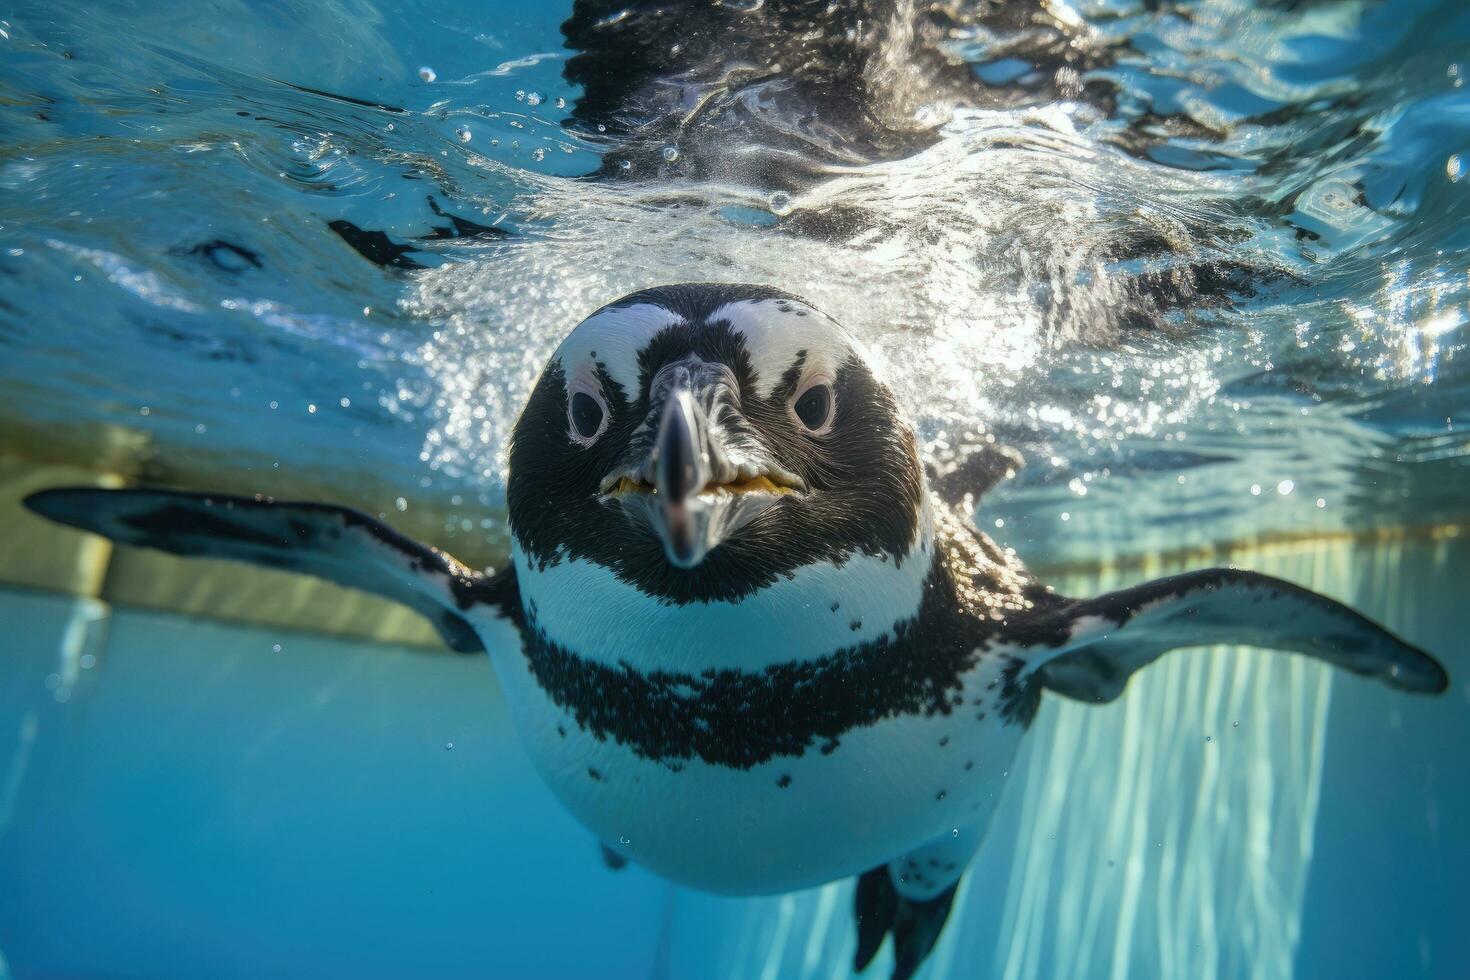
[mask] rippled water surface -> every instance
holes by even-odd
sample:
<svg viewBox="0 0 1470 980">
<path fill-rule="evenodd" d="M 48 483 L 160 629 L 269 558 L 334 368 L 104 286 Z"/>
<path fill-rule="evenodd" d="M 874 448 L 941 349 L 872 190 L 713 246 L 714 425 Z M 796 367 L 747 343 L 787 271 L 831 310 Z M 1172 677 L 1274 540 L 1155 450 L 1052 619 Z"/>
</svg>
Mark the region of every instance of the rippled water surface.
<svg viewBox="0 0 1470 980">
<path fill-rule="evenodd" d="M 559 7 L 344 1 L 315 4 L 221 2 L 168 8 L 122 1 L 96 5 L 10 3 L 0 26 L 0 369 L 8 436 L 40 455 L 92 452 L 100 430 L 171 482 L 270 491 L 330 484 L 344 497 L 386 511 L 398 497 L 452 511 L 443 535 L 463 548 L 500 543 L 502 441 L 543 358 L 582 315 L 631 288 L 677 279 L 745 280 L 782 285 L 826 307 L 878 351 L 926 437 L 943 445 L 987 433 L 1023 451 L 1029 465 L 980 515 L 1006 538 L 1063 559 L 1264 533 L 1428 523 L 1460 511 L 1465 497 L 1470 201 L 1470 9 L 1457 2 L 1082 4 L 1065 11 L 1117 54 L 1084 77 L 1116 91 L 1108 106 L 1065 100 L 955 113 L 935 144 L 905 159 L 851 168 L 796 194 L 739 183 L 586 180 L 617 142 L 563 125 L 579 92 L 564 81 Z M 1129 322 L 1118 282 L 1156 258 L 1117 259 L 1134 240 L 1162 237 L 1238 276 L 1228 301 L 1169 309 L 1144 328 Z M 327 225 L 343 220 L 415 246 L 420 271 L 382 270 L 355 254 Z M 976 28 L 952 40 L 983 78 L 1025 74 L 1005 35 Z M 441 212 L 506 230 L 510 236 L 430 239 Z M 857 209 L 869 217 L 852 236 L 804 234 L 803 222 Z"/>
</svg>

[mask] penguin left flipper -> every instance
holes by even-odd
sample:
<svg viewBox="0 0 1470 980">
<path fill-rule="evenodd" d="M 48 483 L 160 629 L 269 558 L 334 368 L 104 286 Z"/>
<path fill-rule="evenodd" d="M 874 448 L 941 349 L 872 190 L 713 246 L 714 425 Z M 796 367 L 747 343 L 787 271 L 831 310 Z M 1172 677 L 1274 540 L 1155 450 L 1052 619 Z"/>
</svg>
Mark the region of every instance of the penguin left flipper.
<svg viewBox="0 0 1470 980">
<path fill-rule="evenodd" d="M 1448 688 L 1448 672 L 1434 658 L 1341 603 L 1280 579 L 1239 569 L 1217 568 L 1176 575 L 1089 599 L 1068 601 L 1015 624 L 1013 638 L 1037 647 L 1029 660 L 1043 687 L 1073 699 L 1097 703 L 1114 700 L 1123 690 L 1132 674 L 1171 649 L 1236 644 L 1303 653 L 1361 676 L 1378 678 L 1394 688 L 1416 693 L 1440 694 Z"/>
<path fill-rule="evenodd" d="M 24 499 L 25 506 L 48 519 L 102 535 L 123 544 L 157 549 L 179 555 L 226 559 L 303 573 L 400 602 L 430 619 L 448 646 L 459 652 L 483 652 L 484 645 L 463 614 L 482 605 L 513 618 L 519 607 L 513 568 L 490 577 L 468 568 L 441 551 L 407 537 L 359 510 L 332 505 L 158 489 L 59 488 L 41 491 Z"/>
</svg>

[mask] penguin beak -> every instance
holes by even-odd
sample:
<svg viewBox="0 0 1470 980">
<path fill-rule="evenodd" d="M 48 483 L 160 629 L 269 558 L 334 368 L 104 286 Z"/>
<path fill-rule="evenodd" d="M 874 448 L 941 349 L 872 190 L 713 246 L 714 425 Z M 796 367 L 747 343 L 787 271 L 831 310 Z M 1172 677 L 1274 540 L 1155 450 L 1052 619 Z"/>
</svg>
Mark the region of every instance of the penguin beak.
<svg viewBox="0 0 1470 980">
<path fill-rule="evenodd" d="M 687 388 L 677 388 L 667 398 L 656 438 L 653 462 L 657 520 L 654 525 L 660 533 L 668 559 L 675 566 L 686 569 L 697 565 L 717 542 L 714 538 L 715 523 L 711 521 L 711 508 L 703 506 L 696 496 L 712 479 L 708 448 L 708 423 Z"/>
<path fill-rule="evenodd" d="M 644 519 L 658 537 L 671 566 L 688 570 L 700 564 L 709 553 L 788 494 L 805 491 L 803 480 L 779 466 L 740 412 L 733 379 L 726 367 L 690 357 L 662 368 L 651 385 L 653 404 L 641 435 L 635 438 L 623 465 L 602 481 L 603 500 L 615 503 Z"/>
</svg>

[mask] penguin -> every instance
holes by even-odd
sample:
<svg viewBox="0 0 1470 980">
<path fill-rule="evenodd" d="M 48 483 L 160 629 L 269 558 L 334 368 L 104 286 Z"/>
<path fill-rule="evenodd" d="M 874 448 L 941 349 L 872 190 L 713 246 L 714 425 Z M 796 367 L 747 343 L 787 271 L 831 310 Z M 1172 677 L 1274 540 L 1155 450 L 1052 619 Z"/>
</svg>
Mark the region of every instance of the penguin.
<svg viewBox="0 0 1470 980">
<path fill-rule="evenodd" d="M 513 548 L 505 568 L 483 574 L 363 513 L 336 505 L 158 489 L 49 488 L 25 500 L 35 513 L 125 544 L 293 570 L 401 602 L 430 618 L 454 651 L 489 653 L 522 743 L 548 787 L 603 845 L 610 865 L 630 860 L 689 888 L 734 895 L 782 893 L 856 876 L 857 970 L 891 939 L 897 980 L 912 976 L 940 936 L 961 876 L 983 838 L 1019 745 L 1046 695 L 1098 704 L 1118 698 L 1132 675 L 1174 648 L 1240 643 L 1303 654 L 1410 693 L 1443 693 L 1449 678 L 1437 660 L 1340 603 L 1282 580 L 1232 567 L 1194 571 L 1090 598 L 1065 597 L 1031 576 L 1014 552 L 979 532 L 953 497 L 932 489 L 912 426 L 871 360 L 841 325 L 798 297 L 761 285 L 685 284 L 644 289 L 596 310 L 566 336 L 537 381 L 510 438 L 506 491 Z"/>
</svg>

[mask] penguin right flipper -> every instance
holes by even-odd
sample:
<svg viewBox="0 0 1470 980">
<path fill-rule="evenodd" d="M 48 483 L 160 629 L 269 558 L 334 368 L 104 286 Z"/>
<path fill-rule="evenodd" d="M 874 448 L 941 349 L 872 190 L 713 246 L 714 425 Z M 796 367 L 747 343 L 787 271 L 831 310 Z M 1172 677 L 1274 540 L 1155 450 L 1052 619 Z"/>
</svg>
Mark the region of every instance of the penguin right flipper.
<svg viewBox="0 0 1470 980">
<path fill-rule="evenodd" d="M 158 549 L 178 555 L 232 560 L 311 575 L 402 603 L 428 618 L 451 648 L 459 652 L 481 652 L 485 647 L 464 614 L 480 606 L 515 620 L 520 607 L 513 566 L 491 577 L 474 571 L 437 549 L 407 537 L 361 511 L 329 504 L 280 502 L 269 499 L 155 489 L 56 488 L 35 493 L 25 499 L 25 505 L 45 518 L 102 535 L 121 544 Z"/>
<path fill-rule="evenodd" d="M 1043 687 L 1076 700 L 1101 704 L 1119 697 L 1132 674 L 1172 649 L 1235 643 L 1308 655 L 1358 675 L 1379 679 L 1391 687 L 1413 693 L 1438 694 L 1448 689 L 1448 672 L 1433 657 L 1341 603 L 1281 579 L 1240 569 L 1218 568 L 1180 574 L 1092 598 L 1066 601 L 1015 623 L 1010 636 L 1037 650 L 1030 661 Z"/>
</svg>

